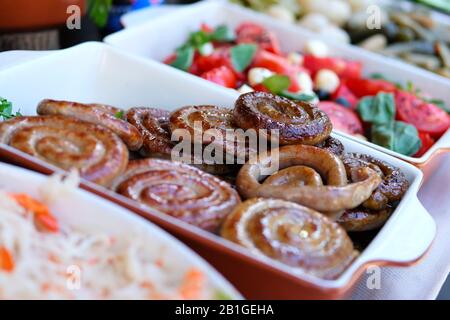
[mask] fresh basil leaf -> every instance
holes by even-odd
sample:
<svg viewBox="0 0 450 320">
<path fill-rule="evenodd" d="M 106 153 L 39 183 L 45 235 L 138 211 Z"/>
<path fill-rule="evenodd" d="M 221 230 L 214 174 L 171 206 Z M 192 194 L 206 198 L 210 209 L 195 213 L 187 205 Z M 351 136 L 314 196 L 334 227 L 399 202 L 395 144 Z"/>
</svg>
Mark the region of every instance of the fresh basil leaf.
<svg viewBox="0 0 450 320">
<path fill-rule="evenodd" d="M 240 44 L 231 48 L 230 53 L 231 51 L 231 58 L 232 64 L 235 70 L 239 72 L 241 72 L 245 70 L 251 63 L 258 47 L 254 44 Z"/>
<path fill-rule="evenodd" d="M 211 40 L 217 41 L 220 42 L 230 42 L 235 40 L 236 39 L 236 35 L 233 29 L 230 29 L 228 26 L 224 25 L 219 25 L 214 31 L 211 36 Z"/>
<path fill-rule="evenodd" d="M 371 141 L 376 144 L 407 156 L 415 155 L 420 148 L 422 143 L 418 135 L 418 131 L 413 125 L 400 121 L 395 121 L 388 124 L 383 124 L 373 125 L 371 129 Z"/>
<path fill-rule="evenodd" d="M 369 122 L 373 124 L 389 124 L 394 120 L 395 116 L 395 103 L 394 96 L 390 93 L 380 93 L 373 97 L 365 97 L 358 102 L 357 110 L 361 117 L 365 122 Z"/>
<path fill-rule="evenodd" d="M 116 113 L 115 113 L 114 117 L 115 115 L 115 118 L 119 119 L 123 119 L 124 113 L 124 111 L 122 110 L 120 111 L 119 111 Z"/>
<path fill-rule="evenodd" d="M 389 123 L 387 124 L 373 125 L 371 129 L 371 142 L 391 150 L 393 150 L 394 146 L 394 132 L 393 123 Z"/>
<path fill-rule="evenodd" d="M 417 129 L 413 125 L 400 121 L 395 121 L 394 126 L 394 143 L 393 150 L 402 154 L 408 156 L 414 155 L 421 147 L 422 143 L 419 137 Z"/>
<path fill-rule="evenodd" d="M 289 88 L 290 84 L 290 80 L 288 76 L 282 75 L 273 75 L 263 80 L 262 84 L 271 92 L 275 94 L 279 94 L 286 91 Z"/>
<path fill-rule="evenodd" d="M 317 98 L 317 96 L 313 94 L 299 93 L 294 93 L 284 90 L 277 94 L 279 95 L 287 98 L 292 100 L 309 102 Z"/>
<path fill-rule="evenodd" d="M 201 30 L 199 31 L 197 31 L 190 34 L 189 43 L 192 46 L 197 48 L 210 41 L 210 35 L 205 32 Z"/>
<path fill-rule="evenodd" d="M 170 65 L 181 70 L 187 71 L 189 69 L 193 62 L 193 60 L 195 49 L 191 47 L 187 47 L 182 49 L 177 50 L 176 59 Z"/>
</svg>

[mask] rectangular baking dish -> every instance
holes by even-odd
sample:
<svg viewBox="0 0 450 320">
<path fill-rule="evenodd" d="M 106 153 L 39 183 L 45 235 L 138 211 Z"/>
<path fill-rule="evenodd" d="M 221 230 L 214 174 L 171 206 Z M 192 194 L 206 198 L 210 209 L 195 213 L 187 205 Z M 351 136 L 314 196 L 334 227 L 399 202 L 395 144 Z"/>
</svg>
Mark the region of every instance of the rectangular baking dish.
<svg viewBox="0 0 450 320">
<path fill-rule="evenodd" d="M 295 25 L 281 22 L 261 13 L 222 1 L 207 1 L 182 8 L 158 18 L 153 18 L 147 22 L 111 35 L 105 38 L 105 42 L 118 47 L 130 53 L 158 61 L 162 61 L 186 40 L 190 32 L 197 30 L 202 22 L 215 26 L 224 24 L 234 27 L 245 21 L 250 21 L 260 24 L 275 33 L 280 41 L 282 50 L 288 52 L 302 50 L 307 40 L 321 38 L 310 31 Z M 402 83 L 412 81 L 417 87 L 450 105 L 450 81 L 421 69 L 393 59 L 388 58 L 366 51 L 355 46 L 332 43 L 328 41 L 327 44 L 334 56 L 339 56 L 363 62 L 363 70 L 365 74 L 382 73 L 391 80 Z M 368 146 L 412 163 L 422 169 L 427 177 L 440 160 L 442 154 L 450 151 L 450 129 L 431 147 L 426 154 L 419 158 L 406 156 L 367 141 L 357 140 Z M 345 133 L 337 132 L 338 134 L 353 140 L 358 139 Z"/>
<path fill-rule="evenodd" d="M 435 235 L 436 227 L 434 221 L 418 200 L 417 193 L 423 177 L 422 172 L 412 165 L 345 137 L 339 137 L 349 152 L 367 153 L 386 161 L 402 169 L 410 182 L 411 186 L 390 219 L 371 243 L 347 270 L 337 280 L 324 280 L 302 274 L 296 274 L 289 268 L 275 261 L 255 257 L 242 248 L 221 238 L 153 210 L 144 209 L 135 202 L 89 182 L 82 182 L 83 188 L 123 206 L 168 230 L 203 256 L 234 284 L 245 297 L 258 299 L 339 298 L 347 294 L 364 270 L 370 265 L 408 265 L 419 260 L 428 249 Z M 34 115 L 37 104 L 43 98 L 64 99 L 85 102 L 99 102 L 111 104 L 125 109 L 134 106 L 156 106 L 173 110 L 183 105 L 205 103 L 232 107 L 237 96 L 236 91 L 223 88 L 147 59 L 136 57 L 100 43 L 88 43 L 0 71 L 0 83 L 1 93 L 26 115 Z M 4 160 L 48 174 L 60 170 L 39 160 L 0 143 L 0 157 Z"/>
</svg>

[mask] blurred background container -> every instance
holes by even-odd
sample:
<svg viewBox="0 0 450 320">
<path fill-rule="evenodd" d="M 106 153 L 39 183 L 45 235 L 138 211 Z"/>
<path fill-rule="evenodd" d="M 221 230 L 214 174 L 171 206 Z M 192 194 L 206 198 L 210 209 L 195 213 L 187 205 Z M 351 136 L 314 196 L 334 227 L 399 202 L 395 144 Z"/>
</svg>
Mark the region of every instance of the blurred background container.
<svg viewBox="0 0 450 320">
<path fill-rule="evenodd" d="M 49 50 L 69 47 L 82 42 L 100 40 L 106 35 L 122 28 L 120 24 L 120 17 L 127 12 L 165 3 L 171 4 L 175 3 L 188 4 L 196 1 L 158 0 L 0 0 L 0 51 L 13 50 Z M 71 14 L 67 9 L 72 5 L 80 7 L 81 19 L 81 29 L 67 29 L 66 22 Z"/>
</svg>

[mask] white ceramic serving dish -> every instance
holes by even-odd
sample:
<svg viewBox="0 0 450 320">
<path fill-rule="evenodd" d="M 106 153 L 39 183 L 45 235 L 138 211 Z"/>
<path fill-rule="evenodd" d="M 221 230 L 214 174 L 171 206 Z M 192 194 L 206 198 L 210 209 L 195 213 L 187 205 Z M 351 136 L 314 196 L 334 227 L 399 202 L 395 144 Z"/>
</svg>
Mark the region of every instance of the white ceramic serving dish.
<svg viewBox="0 0 450 320">
<path fill-rule="evenodd" d="M 429 247 L 435 235 L 436 227 L 434 221 L 418 200 L 417 195 L 423 176 L 421 171 L 410 164 L 345 137 L 339 137 L 349 152 L 367 153 L 401 168 L 410 182 L 410 187 L 390 219 L 370 244 L 347 270 L 337 280 L 325 280 L 298 273 L 278 262 L 253 256 L 244 249 L 223 239 L 154 210 L 144 209 L 135 202 L 96 185 L 84 182 L 82 187 L 123 206 L 167 229 L 200 253 L 221 272 L 248 298 L 336 298 L 347 294 L 366 267 L 371 264 L 386 265 L 408 265 L 420 259 Z M 61 51 L 0 71 L 0 81 L 1 95 L 8 99 L 26 115 L 34 115 L 38 102 L 45 98 L 64 99 L 85 102 L 102 102 L 125 108 L 138 105 L 160 107 L 172 110 L 187 104 L 204 103 L 232 107 L 237 96 L 236 91 L 223 88 L 145 58 L 134 57 L 115 48 L 99 43 L 88 43 L 73 48 Z M 0 158 L 46 173 L 50 173 L 59 170 L 10 147 L 0 144 Z"/>
<path fill-rule="evenodd" d="M 192 267 L 198 268 L 206 274 L 208 281 L 214 290 L 225 294 L 234 299 L 242 299 L 241 295 L 214 269 L 200 257 L 182 243 L 150 222 L 111 202 L 78 188 L 65 188 L 61 195 L 49 205 L 51 212 L 57 217 L 61 224 L 90 233 L 102 233 L 115 236 L 124 239 L 139 235 L 146 244 L 145 249 L 147 254 L 152 257 L 163 256 L 166 263 L 176 272 L 184 273 Z M 0 162 L 0 190 L 8 192 L 25 193 L 39 199 L 40 195 L 48 182 L 47 176 Z"/>
<path fill-rule="evenodd" d="M 281 22 L 268 16 L 230 3 L 219 1 L 207 1 L 203 3 L 194 4 L 157 18 L 153 18 L 147 22 L 111 35 L 105 38 L 105 42 L 120 48 L 127 52 L 158 61 L 162 61 L 171 54 L 187 39 L 189 32 L 197 30 L 202 22 L 215 26 L 224 24 L 234 27 L 245 21 L 251 21 L 261 24 L 276 34 L 281 43 L 281 47 L 285 52 L 298 51 L 302 50 L 306 41 L 320 37 L 312 32 L 291 24 Z M 417 87 L 450 105 L 450 82 L 432 73 L 396 60 L 384 57 L 364 50 L 354 46 L 332 43 L 327 41 L 333 55 L 352 59 L 363 62 L 365 74 L 382 73 L 388 78 L 401 83 L 412 81 Z M 367 141 L 359 141 L 366 145 L 412 163 L 422 168 L 428 173 L 431 168 L 430 160 L 437 160 L 436 156 L 445 151 L 450 151 L 450 129 L 434 145 L 429 151 L 420 158 L 408 157 Z M 351 139 L 358 139 L 347 134 L 338 132 L 341 135 Z"/>
</svg>

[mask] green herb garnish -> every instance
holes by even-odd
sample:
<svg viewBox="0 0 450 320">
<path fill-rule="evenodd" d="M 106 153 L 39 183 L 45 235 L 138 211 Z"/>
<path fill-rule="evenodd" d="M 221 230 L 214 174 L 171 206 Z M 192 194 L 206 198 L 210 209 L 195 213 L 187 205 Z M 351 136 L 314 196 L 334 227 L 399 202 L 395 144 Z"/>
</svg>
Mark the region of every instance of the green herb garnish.
<svg viewBox="0 0 450 320">
<path fill-rule="evenodd" d="M 232 296 L 231 296 L 227 293 L 221 290 L 217 290 L 214 296 L 215 300 L 233 300 Z"/>
<path fill-rule="evenodd" d="M 307 101 L 305 102 L 311 101 L 317 98 L 316 94 L 297 93 L 289 92 L 288 89 L 291 83 L 291 82 L 288 76 L 276 74 L 269 77 L 265 79 L 262 83 L 271 93 L 293 100 L 300 101 Z"/>
<path fill-rule="evenodd" d="M 371 141 L 379 145 L 399 153 L 409 156 L 414 155 L 421 147 L 422 143 L 420 138 L 419 138 L 417 129 L 413 125 L 400 121 L 393 121 L 391 124 L 373 125 L 371 131 Z"/>
<path fill-rule="evenodd" d="M 370 123 L 375 124 L 387 124 L 391 123 L 394 119 L 395 115 L 395 101 L 393 95 L 389 93 L 380 93 L 374 97 L 363 97 L 358 104 L 357 108 L 358 112 L 363 120 Z"/>
<path fill-rule="evenodd" d="M 257 50 L 257 46 L 254 44 L 240 44 L 231 48 L 230 52 L 231 54 L 231 58 L 232 64 L 235 70 L 239 72 L 243 71 L 250 65 Z"/>
<path fill-rule="evenodd" d="M 236 39 L 236 35 L 233 29 L 228 28 L 228 26 L 224 25 L 220 25 L 215 29 L 211 35 L 211 40 L 219 42 L 230 42 L 235 40 Z"/>
<path fill-rule="evenodd" d="M 124 113 L 124 111 L 122 110 L 117 112 L 116 112 L 114 116 L 115 116 L 115 118 L 119 119 L 123 119 Z"/>
<path fill-rule="evenodd" d="M 16 112 L 15 115 L 12 111 L 13 107 L 11 102 L 8 101 L 8 100 L 1 97 L 0 98 L 0 118 L 4 119 L 2 120 L 7 120 L 18 116 L 22 116 L 23 115 L 19 112 Z"/>
<path fill-rule="evenodd" d="M 288 89 L 290 85 L 290 80 L 288 76 L 276 74 L 271 76 L 264 79 L 262 83 L 268 90 L 274 94 L 279 94 Z"/>
<path fill-rule="evenodd" d="M 302 93 L 293 93 L 286 90 L 285 90 L 281 92 L 280 91 L 279 95 L 287 98 L 292 100 L 309 102 L 317 98 L 317 97 L 314 93 L 310 94 Z"/>
<path fill-rule="evenodd" d="M 170 65 L 181 70 L 186 71 L 189 69 L 193 62 L 194 55 L 195 51 L 194 48 L 190 47 L 186 47 L 178 50 L 177 49 L 176 58 Z"/>
<path fill-rule="evenodd" d="M 381 80 L 389 81 L 383 74 L 379 73 L 372 73 L 369 77 L 370 79 Z"/>
<path fill-rule="evenodd" d="M 396 108 L 393 94 L 389 93 L 380 93 L 373 97 L 365 97 L 358 102 L 357 110 L 362 119 L 372 125 L 371 130 L 371 141 L 376 144 L 408 156 L 414 155 L 421 148 L 421 141 L 418 135 L 418 131 L 413 125 L 400 121 L 395 121 L 395 116 Z"/>
</svg>

